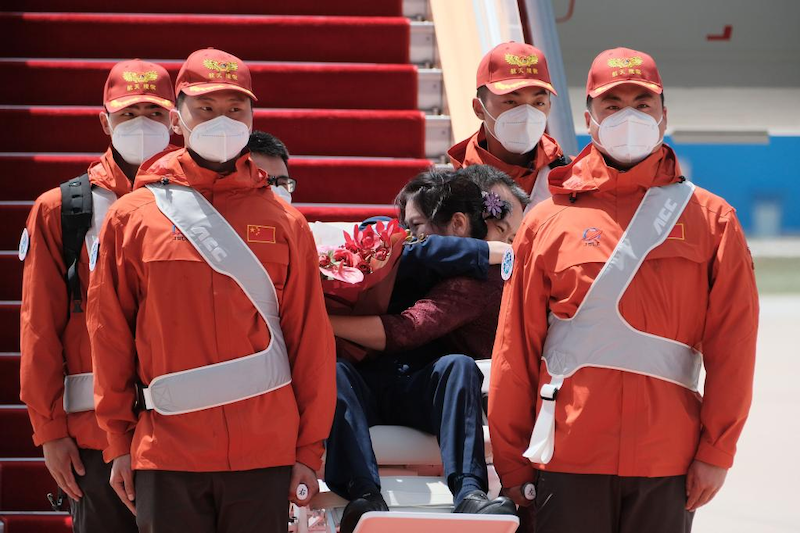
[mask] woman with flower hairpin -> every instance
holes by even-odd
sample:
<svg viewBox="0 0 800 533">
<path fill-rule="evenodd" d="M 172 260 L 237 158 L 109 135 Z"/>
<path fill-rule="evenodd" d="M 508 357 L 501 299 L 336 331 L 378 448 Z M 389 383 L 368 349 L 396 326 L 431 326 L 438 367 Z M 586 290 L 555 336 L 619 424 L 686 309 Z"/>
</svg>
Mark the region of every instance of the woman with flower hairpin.
<svg viewBox="0 0 800 533">
<path fill-rule="evenodd" d="M 377 316 L 330 316 L 336 335 L 379 352 L 358 366 L 342 361 L 337 364 L 338 403 L 333 428 L 327 443 L 326 483 L 337 493 L 350 500 L 341 521 L 341 532 L 353 531 L 362 513 L 388 509 L 380 493 L 380 481 L 368 427 L 379 424 L 405 425 L 436 435 L 439 440 L 445 477 L 454 496 L 455 512 L 490 514 L 515 514 L 515 507 L 507 497 L 488 500 L 480 392 L 482 376 L 473 359 L 490 358 L 503 284 L 498 267 L 492 267 L 487 280 L 457 277 L 440 281 L 410 307 L 400 313 Z M 457 172 L 427 171 L 408 183 L 396 198 L 403 222 L 417 238 L 433 235 L 486 239 L 505 229 L 515 232 L 520 220 L 526 197 L 516 197 L 508 183 L 502 182 L 488 190 L 481 189 L 465 170 Z"/>
</svg>

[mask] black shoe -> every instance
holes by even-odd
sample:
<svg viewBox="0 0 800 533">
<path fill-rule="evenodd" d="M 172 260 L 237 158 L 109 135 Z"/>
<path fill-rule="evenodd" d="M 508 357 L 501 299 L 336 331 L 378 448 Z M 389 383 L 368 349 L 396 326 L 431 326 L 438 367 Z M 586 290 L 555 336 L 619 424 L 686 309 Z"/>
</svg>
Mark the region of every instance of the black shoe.
<svg viewBox="0 0 800 533">
<path fill-rule="evenodd" d="M 516 515 L 516 507 L 513 501 L 507 497 L 501 496 L 493 500 L 489 500 L 486 494 L 480 490 L 475 490 L 468 493 L 458 506 L 454 509 L 453 513 L 483 514 Z"/>
<path fill-rule="evenodd" d="M 340 533 L 352 533 L 361 517 L 365 513 L 373 511 L 389 511 L 387 504 L 380 493 L 368 493 L 349 502 L 344 510 L 340 524 Z"/>
</svg>

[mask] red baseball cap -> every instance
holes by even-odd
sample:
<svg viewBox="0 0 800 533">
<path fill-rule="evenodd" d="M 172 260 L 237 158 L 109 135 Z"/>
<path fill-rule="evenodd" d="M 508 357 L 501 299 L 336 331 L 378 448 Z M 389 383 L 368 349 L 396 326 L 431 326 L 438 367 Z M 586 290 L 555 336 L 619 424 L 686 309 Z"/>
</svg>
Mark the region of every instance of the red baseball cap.
<svg viewBox="0 0 800 533">
<path fill-rule="evenodd" d="M 166 109 L 174 108 L 174 93 L 172 83 L 168 72 L 160 65 L 138 59 L 118 62 L 111 70 L 105 84 L 103 101 L 107 111 L 114 112 L 134 104 L 147 102 L 158 105 Z"/>
<path fill-rule="evenodd" d="M 251 74 L 248 67 L 238 58 L 226 52 L 212 48 L 197 50 L 188 57 L 178 74 L 176 81 L 176 95 L 182 92 L 190 96 L 195 96 L 223 90 L 234 90 L 245 94 L 255 101 L 258 101 L 252 90 Z"/>
<path fill-rule="evenodd" d="M 546 89 L 556 96 L 557 94 L 551 82 L 546 59 L 543 53 L 533 46 L 525 43 L 507 42 L 497 46 L 484 56 L 479 65 L 477 72 L 477 89 L 485 85 L 491 92 L 497 95 L 504 95 L 524 87 L 541 87 Z"/>
<path fill-rule="evenodd" d="M 639 85 L 657 94 L 661 94 L 663 90 L 661 78 L 654 60 L 649 54 L 626 48 L 615 48 L 600 53 L 593 61 L 588 77 L 586 90 L 589 97 L 594 98 L 612 88 L 627 83 Z"/>
</svg>

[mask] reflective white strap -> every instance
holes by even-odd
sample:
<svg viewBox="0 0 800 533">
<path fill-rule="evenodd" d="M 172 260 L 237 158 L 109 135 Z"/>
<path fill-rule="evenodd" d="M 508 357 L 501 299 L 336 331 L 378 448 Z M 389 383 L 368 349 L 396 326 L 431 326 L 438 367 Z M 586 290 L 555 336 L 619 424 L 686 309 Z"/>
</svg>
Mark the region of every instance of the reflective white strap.
<svg viewBox="0 0 800 533">
<path fill-rule="evenodd" d="M 146 409 L 155 411 L 162 415 L 178 415 L 221 406 L 259 396 L 273 391 L 286 385 L 287 381 L 282 377 L 282 368 L 276 366 L 280 360 L 275 357 L 275 351 L 267 349 L 248 356 L 178 372 L 158 376 L 142 391 Z"/>
<path fill-rule="evenodd" d="M 84 373 L 65 376 L 64 386 L 63 405 L 65 412 L 69 414 L 90 411 L 94 411 L 93 382 L 93 377 L 92 373 Z"/>
<path fill-rule="evenodd" d="M 549 174 L 551 170 L 549 166 L 546 166 L 541 169 L 537 175 L 534 185 L 530 194 L 530 202 L 526 207 L 524 213 L 526 214 L 534 207 L 543 201 L 551 197 L 551 195 L 548 182 Z"/>
<path fill-rule="evenodd" d="M 117 199 L 116 195 L 112 192 L 102 187 L 96 186 L 92 188 L 92 224 L 85 236 L 85 245 L 88 254 L 91 254 L 92 248 L 98 239 L 100 230 L 107 213 L 110 207 Z"/>
<path fill-rule="evenodd" d="M 543 386 L 542 387 L 540 395 L 543 400 L 551 401 L 555 401 L 557 393 L 559 388 L 551 383 Z"/>
<path fill-rule="evenodd" d="M 213 270 L 232 279 L 239 285 L 266 323 L 271 338 L 267 349 L 231 360 L 158 376 L 150 382 L 145 392 L 145 407 L 164 415 L 177 415 L 207 409 L 240 401 L 273 391 L 291 383 L 291 370 L 281 327 L 277 295 L 272 281 L 263 265 L 225 218 L 198 191 L 182 186 L 149 184 L 148 188 L 153 194 L 158 208 L 183 234 Z"/>
<path fill-rule="evenodd" d="M 151 389 L 148 387 L 144 387 L 140 390 L 142 390 L 142 395 L 144 399 L 144 405 L 146 410 L 155 410 L 155 403 L 153 402 L 152 393 Z"/>
<path fill-rule="evenodd" d="M 636 330 L 622 316 L 619 310 L 619 302 L 649 253 L 665 241 L 693 196 L 695 186 L 685 181 L 662 187 L 653 187 L 648 190 L 614 250 L 587 292 L 575 314 L 570 318 L 562 319 L 551 313 L 542 356 L 547 364 L 548 374 L 568 377 L 585 367 L 609 368 L 652 377 L 680 385 L 693 391 L 697 391 L 703 356 L 691 347 L 675 340 Z M 676 281 L 664 280 L 668 284 Z"/>
<path fill-rule="evenodd" d="M 551 378 L 551 382 L 541 388 L 542 406 L 537 416 L 531 438 L 529 447 L 522 455 L 534 463 L 547 464 L 552 459 L 554 450 L 555 424 L 555 410 L 557 393 L 563 384 L 564 377 L 559 376 Z"/>
</svg>

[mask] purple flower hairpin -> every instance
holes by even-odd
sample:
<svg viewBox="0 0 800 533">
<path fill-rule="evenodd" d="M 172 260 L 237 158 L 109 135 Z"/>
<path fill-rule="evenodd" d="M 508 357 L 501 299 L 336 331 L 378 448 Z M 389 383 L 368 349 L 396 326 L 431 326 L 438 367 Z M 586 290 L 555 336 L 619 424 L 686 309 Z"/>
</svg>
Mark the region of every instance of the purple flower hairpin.
<svg viewBox="0 0 800 533">
<path fill-rule="evenodd" d="M 503 214 L 505 203 L 497 193 L 491 192 L 482 192 L 484 207 L 483 214 L 484 212 L 484 218 L 501 218 Z"/>
</svg>

